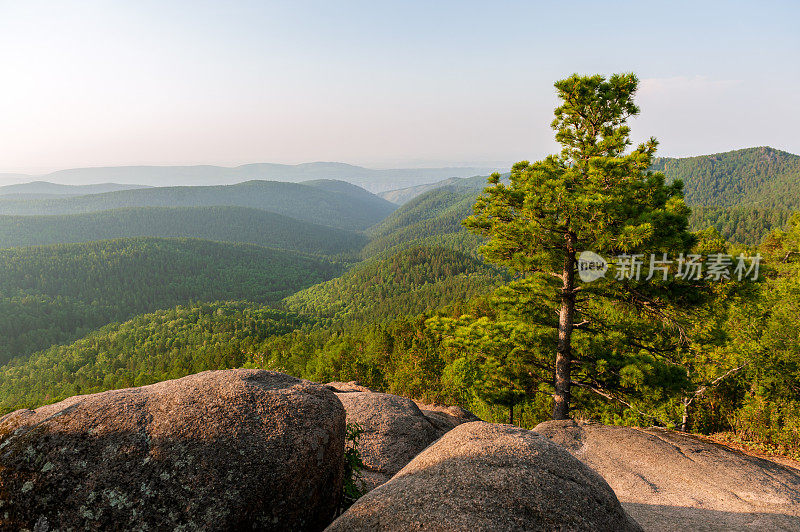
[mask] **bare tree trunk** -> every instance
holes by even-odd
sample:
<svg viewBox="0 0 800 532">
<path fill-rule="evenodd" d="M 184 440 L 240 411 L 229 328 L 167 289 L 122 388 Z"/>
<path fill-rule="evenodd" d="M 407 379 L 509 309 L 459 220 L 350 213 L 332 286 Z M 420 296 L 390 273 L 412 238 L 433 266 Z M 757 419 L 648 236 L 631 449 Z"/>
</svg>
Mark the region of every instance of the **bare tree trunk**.
<svg viewBox="0 0 800 532">
<path fill-rule="evenodd" d="M 572 356 L 571 343 L 575 306 L 575 295 L 574 291 L 575 285 L 575 236 L 569 232 L 566 236 L 567 242 L 567 250 L 565 258 L 562 278 L 563 282 L 561 294 L 561 303 L 559 315 L 558 338 L 554 382 L 554 394 L 553 419 L 558 420 L 568 419 L 570 403 L 571 371 Z"/>
<path fill-rule="evenodd" d="M 514 423 L 514 405 L 512 402 L 509 406 L 509 424 L 513 425 Z"/>
<path fill-rule="evenodd" d="M 691 401 L 689 397 L 683 397 L 683 412 L 681 424 L 680 431 L 687 432 L 689 413 L 689 409 Z"/>
</svg>

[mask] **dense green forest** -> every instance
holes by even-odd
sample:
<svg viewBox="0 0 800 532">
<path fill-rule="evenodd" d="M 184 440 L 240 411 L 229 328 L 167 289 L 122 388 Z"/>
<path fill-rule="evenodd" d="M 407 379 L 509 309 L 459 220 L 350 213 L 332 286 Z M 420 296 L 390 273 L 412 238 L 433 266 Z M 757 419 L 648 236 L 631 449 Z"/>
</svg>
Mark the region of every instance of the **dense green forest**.
<svg viewBox="0 0 800 532">
<path fill-rule="evenodd" d="M 359 233 L 311 223 L 258 209 L 239 207 L 216 206 L 212 207 L 152 207 L 119 209 L 83 214 L 40 216 L 0 216 L 0 248 L 63 243 L 73 243 L 127 237 L 179 237 L 255 244 L 260 246 L 332 255 L 357 253 L 366 243 L 366 237 Z"/>
<path fill-rule="evenodd" d="M 159 187 L 118 191 L 73 197 L 35 200 L 5 200 L 0 197 L 0 214 L 13 215 L 46 215 L 88 213 L 128 207 L 171 207 L 232 206 L 247 207 L 276 213 L 314 223 L 351 230 L 362 230 L 386 217 L 396 206 L 385 200 L 350 185 L 342 185 L 332 191 L 333 185 L 325 181 L 302 184 L 267 181 L 250 181 L 234 185 L 194 187 Z"/>
<path fill-rule="evenodd" d="M 719 231 L 724 237 L 732 242 L 743 244 L 754 245 L 760 243 L 772 230 L 784 227 L 793 211 L 777 208 L 766 208 L 747 206 L 720 207 L 714 206 L 693 206 L 690 222 L 693 229 L 698 230 L 712 227 Z"/>
<path fill-rule="evenodd" d="M 477 296 L 499 284 L 504 278 L 502 273 L 470 255 L 442 247 L 428 247 L 416 246 L 360 263 L 339 277 L 298 292 L 285 300 L 288 308 L 295 312 L 339 320 L 377 321 L 389 316 L 397 316 L 420 313 L 428 309 Z"/>
<path fill-rule="evenodd" d="M 0 263 L 0 361 L 19 357 L 0 369 L 0 409 L 48 403 L 70 395 L 153 382 L 206 369 L 248 366 L 271 368 L 318 381 L 357 380 L 371 387 L 428 401 L 462 405 L 489 420 L 508 421 L 509 398 L 494 391 L 513 388 L 515 423 L 529 427 L 548 417 L 552 402 L 548 380 L 525 381 L 522 376 L 551 371 L 518 364 L 517 353 L 551 352 L 553 337 L 510 325 L 509 311 L 522 297 L 507 288 L 522 278 L 484 263 L 479 248 L 484 239 L 465 230 L 461 222 L 470 215 L 481 188 L 476 178 L 421 193 L 401 206 L 370 215 L 375 223 L 360 234 L 289 220 L 260 207 L 153 207 L 52 217 L 17 218 L 7 235 L 61 238 L 113 229 L 163 231 L 171 219 L 177 227 L 214 240 L 252 239 L 258 243 L 320 253 L 350 253 L 363 259 L 350 267 L 308 255 L 253 246 L 194 240 L 143 238 L 1 250 Z M 680 342 L 670 336 L 669 327 L 658 330 L 640 315 L 597 307 L 598 316 L 609 321 L 611 333 L 576 335 L 577 349 L 605 353 L 603 357 L 585 361 L 594 373 L 578 374 L 573 399 L 576 415 L 609 423 L 670 426 L 707 434 L 720 432 L 782 452 L 800 454 L 800 337 L 794 324 L 800 308 L 800 218 L 790 216 L 800 195 L 791 192 L 800 179 L 792 176 L 796 156 L 769 149 L 756 148 L 701 158 L 655 160 L 669 178 L 684 180 L 688 204 L 694 202 L 691 221 L 697 253 L 762 254 L 763 266 L 759 283 L 705 285 L 694 307 L 683 313 Z M 334 180 L 301 185 L 335 197 L 340 211 L 371 200 L 367 192 Z M 640 338 L 631 344 L 631 330 Z"/>
<path fill-rule="evenodd" d="M 334 277 L 342 270 L 340 264 L 292 252 L 274 250 L 250 245 L 221 243 L 198 240 L 141 238 L 0 250 L 0 360 L 5 362 L 16 356 L 23 356 L 52 345 L 76 339 L 105 324 L 133 317 L 138 314 L 194 301 L 241 299 L 262 303 L 276 302 L 306 286 Z"/>
<path fill-rule="evenodd" d="M 693 207 L 692 226 L 696 231 L 712 225 L 726 238 L 734 242 L 748 244 L 758 244 L 771 230 L 779 228 L 785 223 L 792 212 L 800 209 L 800 156 L 767 147 L 757 147 L 710 155 L 676 159 L 662 158 L 654 161 L 653 170 L 664 172 L 669 179 L 683 181 L 686 200 Z"/>
<path fill-rule="evenodd" d="M 0 382 L 0 411 L 39 405 L 75 395 L 125 387 L 145 385 L 210 369 L 236 368 L 252 362 L 254 355 L 262 350 L 265 338 L 287 334 L 305 322 L 300 317 L 245 302 L 218 302 L 184 306 L 142 315 L 121 324 L 109 324 L 70 345 L 54 346 L 27 359 L 15 361 L 3 367 Z"/>
</svg>

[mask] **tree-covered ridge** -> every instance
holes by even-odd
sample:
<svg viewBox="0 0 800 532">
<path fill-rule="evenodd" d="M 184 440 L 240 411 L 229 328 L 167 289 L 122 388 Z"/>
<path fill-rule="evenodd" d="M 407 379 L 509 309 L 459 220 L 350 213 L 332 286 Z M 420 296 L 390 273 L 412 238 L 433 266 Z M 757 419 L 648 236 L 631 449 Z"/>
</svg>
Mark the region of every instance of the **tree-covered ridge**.
<svg viewBox="0 0 800 532">
<path fill-rule="evenodd" d="M 250 245 L 212 242 L 200 240 L 140 238 L 0 250 L 0 362 L 78 338 L 105 324 L 130 318 L 136 315 L 190 302 L 241 299 L 263 303 L 276 302 L 300 289 L 331 278 L 342 270 L 339 264 L 293 252 L 276 250 Z"/>
<path fill-rule="evenodd" d="M 367 233 L 371 237 L 370 242 L 364 247 L 363 254 L 367 258 L 394 248 L 400 248 L 412 245 L 441 245 L 467 253 L 474 253 L 481 242 L 480 238 L 463 230 L 461 223 L 464 218 L 470 214 L 476 191 L 457 187 L 445 187 L 420 195 L 399 208 L 380 223 L 370 228 Z"/>
<path fill-rule="evenodd" d="M 0 248 L 65 243 L 73 243 L 129 237 L 198 238 L 217 241 L 247 243 L 263 246 L 322 254 L 356 253 L 366 242 L 366 237 L 358 233 L 307 222 L 258 209 L 222 206 L 218 207 L 152 207 L 126 208 L 82 214 L 36 216 L 20 216 L 0 215 Z"/>
<path fill-rule="evenodd" d="M 180 187 L 159 187 L 119 191 L 74 197 L 34 200 L 0 200 L 0 214 L 13 215 L 45 215 L 87 213 L 130 207 L 171 207 L 232 206 L 247 207 L 276 213 L 314 223 L 351 230 L 362 230 L 385 218 L 395 208 L 393 204 L 376 196 L 343 188 L 337 191 L 328 190 L 323 187 L 291 183 L 268 181 L 250 181 L 235 185 Z"/>
<path fill-rule="evenodd" d="M 698 231 L 713 225 L 725 237 L 737 243 L 758 244 L 766 234 L 784 224 L 793 210 L 800 208 L 800 156 L 765 147 L 685 158 L 656 158 L 650 170 L 663 172 L 669 181 L 682 180 L 687 203 L 692 207 L 691 228 Z M 443 201 L 452 206 L 460 200 L 446 195 L 437 196 L 436 192 L 446 189 L 456 193 L 461 192 L 475 196 L 474 192 L 486 186 L 485 178 L 476 177 L 463 179 L 454 179 L 384 193 L 380 195 L 403 205 L 383 222 L 370 229 L 375 241 L 368 245 L 367 250 L 382 249 L 408 239 L 408 235 L 425 234 L 423 227 L 407 228 L 428 218 L 413 219 L 429 208 L 429 215 L 445 208 Z M 470 214 L 465 194 L 463 209 L 464 217 Z M 428 222 L 427 230 L 434 224 Z"/>
<path fill-rule="evenodd" d="M 380 320 L 401 315 L 413 314 L 485 293 L 503 279 L 502 275 L 476 258 L 448 248 L 416 246 L 357 264 L 340 277 L 311 287 L 289 297 L 284 301 L 292 311 L 328 318 L 340 319 Z"/>
<path fill-rule="evenodd" d="M 697 230 L 713 226 L 726 238 L 734 242 L 748 244 L 758 244 L 767 233 L 782 226 L 792 212 L 800 207 L 800 156 L 767 147 L 757 147 L 715 154 L 684 158 L 662 158 L 654 161 L 653 170 L 664 172 L 669 180 L 683 180 L 686 201 L 693 209 L 693 215 L 690 221 L 693 229 Z"/>
<path fill-rule="evenodd" d="M 800 206 L 800 156 L 767 147 L 756 147 L 709 155 L 675 159 L 667 158 L 655 160 L 652 170 L 664 172 L 669 180 L 683 180 L 687 202 L 694 205 L 711 205 L 722 206 L 751 205 L 766 208 L 778 207 L 793 208 Z"/>
<path fill-rule="evenodd" d="M 122 324 L 110 324 L 69 345 L 54 346 L 0 368 L 0 414 L 19 408 L 36 406 L 58 401 L 67 397 L 112 389 L 144 385 L 208 370 L 240 367 L 251 362 L 255 354 L 261 352 L 265 340 L 270 336 L 287 334 L 305 322 L 299 317 L 246 302 L 214 302 L 179 307 L 138 316 Z"/>
</svg>

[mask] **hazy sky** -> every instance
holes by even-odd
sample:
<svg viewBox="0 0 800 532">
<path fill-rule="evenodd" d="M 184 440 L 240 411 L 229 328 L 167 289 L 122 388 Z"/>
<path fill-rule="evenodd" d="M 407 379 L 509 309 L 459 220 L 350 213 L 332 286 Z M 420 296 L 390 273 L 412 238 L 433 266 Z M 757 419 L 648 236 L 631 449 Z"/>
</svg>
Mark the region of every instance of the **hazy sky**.
<svg viewBox="0 0 800 532">
<path fill-rule="evenodd" d="M 631 123 L 637 140 L 653 135 L 661 140 L 661 155 L 684 156 L 766 144 L 800 154 L 800 2 L 643 2 L 525 2 L 363 1 L 275 2 L 130 0 L 97 2 L 0 0 L 0 172 L 41 172 L 70 167 L 137 164 L 239 164 L 253 162 L 296 163 L 323 160 L 383 167 L 505 164 L 522 159 L 536 159 L 556 149 L 550 124 L 555 100 L 552 82 L 572 73 L 636 72 L 642 81 L 638 100 L 643 114 Z"/>
</svg>

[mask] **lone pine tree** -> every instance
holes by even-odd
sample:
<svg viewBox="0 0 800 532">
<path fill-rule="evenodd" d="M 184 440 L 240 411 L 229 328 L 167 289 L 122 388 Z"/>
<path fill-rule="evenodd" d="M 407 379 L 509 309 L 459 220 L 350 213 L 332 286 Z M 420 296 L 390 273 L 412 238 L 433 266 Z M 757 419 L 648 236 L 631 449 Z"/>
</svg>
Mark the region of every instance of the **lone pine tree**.
<svg viewBox="0 0 800 532">
<path fill-rule="evenodd" d="M 591 285 L 576 282 L 578 253 L 589 250 L 607 257 L 622 253 L 629 254 L 689 250 L 694 239 L 687 229 L 689 210 L 684 203 L 681 182 L 666 184 L 663 174 L 649 171 L 657 144 L 654 137 L 625 154 L 631 141 L 626 119 L 640 112 L 633 99 L 639 81 L 634 74 L 581 76 L 573 75 L 554 84 L 562 104 L 555 109 L 555 138 L 563 147 L 560 153 L 534 163 L 523 161 L 513 166 L 508 184 L 501 182 L 499 174 L 491 175 L 488 186 L 474 205 L 474 215 L 464 221 L 465 227 L 488 238 L 481 250 L 485 259 L 508 268 L 518 276 L 506 289 L 505 294 L 528 292 L 517 300 L 524 306 L 544 305 L 545 309 L 517 308 L 516 316 L 556 329 L 555 364 L 551 363 L 554 419 L 568 418 L 575 363 L 573 335 L 578 330 L 596 334 L 610 322 L 604 310 L 598 310 L 598 302 L 620 301 L 653 316 L 666 316 L 662 311 L 672 298 L 686 297 L 687 286 L 674 286 L 654 280 L 654 288 L 645 288 L 630 279 L 603 279 Z M 607 398 L 599 380 L 590 375 L 580 383 Z M 603 354 L 592 353 L 589 340 L 586 355 L 596 366 Z"/>
</svg>

